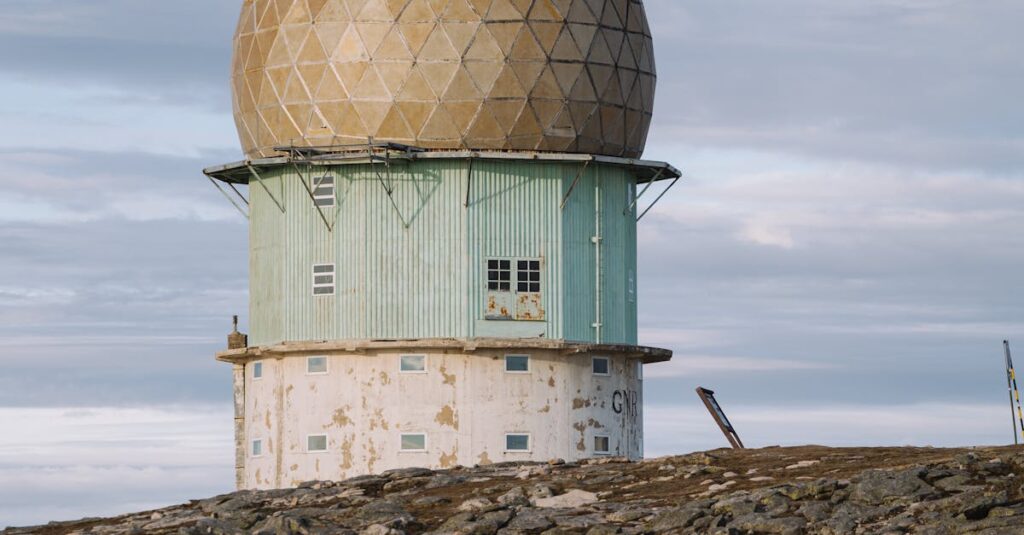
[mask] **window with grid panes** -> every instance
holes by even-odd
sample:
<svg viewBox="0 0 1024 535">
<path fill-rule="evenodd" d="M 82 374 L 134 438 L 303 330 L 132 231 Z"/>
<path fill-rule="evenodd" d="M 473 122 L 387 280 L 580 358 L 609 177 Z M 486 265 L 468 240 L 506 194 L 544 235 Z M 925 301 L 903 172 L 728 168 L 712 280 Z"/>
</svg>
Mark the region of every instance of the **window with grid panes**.
<svg viewBox="0 0 1024 535">
<path fill-rule="evenodd" d="M 540 274 L 540 261 L 536 260 L 521 260 L 517 262 L 517 291 L 522 292 L 537 293 L 541 291 Z"/>
<path fill-rule="evenodd" d="M 511 260 L 492 259 L 488 261 L 488 289 L 491 291 L 511 291 Z"/>
</svg>

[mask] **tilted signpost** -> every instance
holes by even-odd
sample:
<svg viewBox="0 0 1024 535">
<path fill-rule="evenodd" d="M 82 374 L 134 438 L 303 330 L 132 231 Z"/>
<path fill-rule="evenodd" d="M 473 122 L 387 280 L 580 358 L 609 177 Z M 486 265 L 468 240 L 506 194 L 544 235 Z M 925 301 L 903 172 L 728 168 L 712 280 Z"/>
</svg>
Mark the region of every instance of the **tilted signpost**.
<svg viewBox="0 0 1024 535">
<path fill-rule="evenodd" d="M 714 397 L 714 392 L 708 389 L 699 386 L 696 391 L 699 396 L 727 439 L 734 449 L 743 449 L 745 448 L 738 434 L 726 416 L 723 410 Z"/>
</svg>

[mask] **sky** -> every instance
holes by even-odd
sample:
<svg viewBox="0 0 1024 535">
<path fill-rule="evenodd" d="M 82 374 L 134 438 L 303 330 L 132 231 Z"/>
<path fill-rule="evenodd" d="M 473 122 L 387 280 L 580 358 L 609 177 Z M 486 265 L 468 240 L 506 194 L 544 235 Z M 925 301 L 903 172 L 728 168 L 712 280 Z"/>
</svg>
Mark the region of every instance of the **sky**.
<svg viewBox="0 0 1024 535">
<path fill-rule="evenodd" d="M 641 223 L 639 289 L 641 343 L 674 349 L 674 362 L 648 367 L 645 380 L 646 449 L 651 457 L 727 445 L 692 390 L 699 385 L 713 389 L 747 445 L 974 445 L 1012 442 L 1001 341 L 1017 339 L 1024 364 L 1024 311 L 1020 281 L 1024 255 L 1024 88 L 1023 4 L 1017 0 L 645 0 L 655 39 L 659 78 L 655 117 L 645 158 L 669 161 L 686 174 Z M 231 114 L 228 73 L 239 0 L 3 0 L 0 11 L 0 85 L 0 429 L 0 527 L 156 508 L 233 489 L 230 369 L 211 357 L 224 346 L 232 315 L 247 311 L 247 229 L 244 221 L 201 174 L 202 167 L 241 159 Z"/>
</svg>

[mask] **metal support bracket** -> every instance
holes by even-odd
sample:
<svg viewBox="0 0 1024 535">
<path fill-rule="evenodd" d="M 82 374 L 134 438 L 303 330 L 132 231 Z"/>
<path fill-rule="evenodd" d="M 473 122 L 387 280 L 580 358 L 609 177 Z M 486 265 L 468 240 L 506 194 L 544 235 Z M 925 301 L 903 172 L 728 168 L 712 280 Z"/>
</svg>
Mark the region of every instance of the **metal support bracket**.
<svg viewBox="0 0 1024 535">
<path fill-rule="evenodd" d="M 333 232 L 333 225 L 328 221 L 326 216 L 321 208 L 317 203 L 313 190 L 318 189 L 322 183 L 322 179 L 312 189 L 307 185 L 306 180 L 297 164 L 293 160 L 292 164 L 299 178 L 299 180 L 309 197 L 325 226 L 329 232 Z M 307 163 L 307 170 L 311 172 L 311 166 Z M 335 183 L 335 193 L 337 186 Z"/>
<path fill-rule="evenodd" d="M 637 219 L 637 223 L 638 222 L 667 194 L 675 185 L 682 177 L 676 177 L 670 184 L 651 204 Z"/>
<path fill-rule="evenodd" d="M 282 203 L 277 199 L 264 182 L 262 178 L 252 165 L 247 163 L 246 166 L 252 175 L 252 176 L 256 178 L 259 183 L 278 207 L 284 214 L 286 211 Z"/>
<path fill-rule="evenodd" d="M 472 177 L 473 169 L 473 165 L 474 159 L 470 156 L 468 163 L 468 168 L 466 180 L 466 192 L 465 196 L 464 207 L 468 208 L 470 200 L 471 194 Z"/>
<path fill-rule="evenodd" d="M 384 157 L 379 160 L 383 162 L 385 169 L 385 175 L 381 174 L 380 170 L 375 167 L 374 163 L 379 158 L 373 155 L 373 145 L 372 138 L 369 137 L 368 148 L 371 164 L 378 179 L 386 193 L 392 205 L 402 222 L 404 227 L 408 228 L 410 224 L 403 215 L 393 195 L 394 190 L 390 170 L 390 153 L 387 147 L 384 148 L 385 153 Z"/>
<path fill-rule="evenodd" d="M 623 212 L 623 216 L 631 212 L 635 207 L 640 199 L 655 182 L 663 175 L 665 168 L 661 168 L 658 172 L 644 187 L 639 194 L 634 195 L 634 199 L 632 201 L 626 208 Z"/>
<path fill-rule="evenodd" d="M 584 162 L 570 186 L 563 199 L 560 205 L 560 209 L 564 210 L 565 207 L 573 191 L 582 177 L 584 173 L 589 165 L 590 161 L 589 160 Z"/>
<path fill-rule="evenodd" d="M 211 177 L 207 176 L 210 181 L 229 201 L 239 212 L 244 217 L 248 220 L 250 217 L 248 213 L 232 198 L 230 194 L 226 191 Z M 243 196 L 241 194 L 234 186 L 229 183 L 229 185 L 239 198 L 248 206 L 248 200 Z"/>
</svg>

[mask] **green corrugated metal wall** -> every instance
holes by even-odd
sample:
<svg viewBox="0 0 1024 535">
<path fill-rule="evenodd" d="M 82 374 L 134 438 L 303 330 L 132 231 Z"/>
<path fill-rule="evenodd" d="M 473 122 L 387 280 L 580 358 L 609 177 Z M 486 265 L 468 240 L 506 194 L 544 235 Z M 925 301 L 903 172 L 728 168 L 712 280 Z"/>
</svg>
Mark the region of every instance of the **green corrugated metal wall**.
<svg viewBox="0 0 1024 535">
<path fill-rule="evenodd" d="M 372 165 L 350 165 L 301 169 L 303 178 L 292 165 L 260 170 L 266 190 L 254 180 L 250 187 L 251 217 L 251 287 L 250 334 L 253 345 L 264 345 L 284 341 L 313 340 L 501 336 L 595 341 L 595 252 L 591 237 L 596 235 L 595 202 L 600 191 L 602 250 L 602 343 L 636 343 L 636 304 L 627 298 L 628 273 L 636 269 L 635 214 L 622 214 L 627 202 L 627 182 L 636 179 L 627 169 L 590 163 L 562 211 L 559 204 L 583 164 L 473 160 L 468 207 L 466 191 L 470 160 L 442 159 L 391 163 L 391 180 L 396 207 L 392 205 Z M 484 320 L 486 285 L 485 260 L 490 257 L 543 258 L 543 322 Z M 336 177 L 338 204 L 323 211 L 335 229 L 329 232 L 300 181 L 329 173 Z M 315 297 L 311 293 L 312 264 L 335 263 L 337 291 L 335 296 Z M 286 209 L 282 212 L 268 194 L 268 189 Z"/>
</svg>

